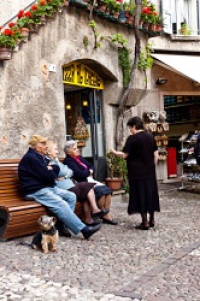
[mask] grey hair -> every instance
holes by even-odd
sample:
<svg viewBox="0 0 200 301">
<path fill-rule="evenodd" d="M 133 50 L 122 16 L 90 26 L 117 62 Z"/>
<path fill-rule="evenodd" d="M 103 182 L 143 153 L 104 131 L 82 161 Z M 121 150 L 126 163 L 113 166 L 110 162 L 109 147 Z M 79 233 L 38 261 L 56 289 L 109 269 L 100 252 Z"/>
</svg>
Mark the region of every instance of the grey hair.
<svg viewBox="0 0 200 301">
<path fill-rule="evenodd" d="M 70 149 L 75 146 L 77 146 L 77 142 L 74 140 L 70 140 L 66 142 L 64 149 L 65 154 L 68 154 Z"/>
</svg>

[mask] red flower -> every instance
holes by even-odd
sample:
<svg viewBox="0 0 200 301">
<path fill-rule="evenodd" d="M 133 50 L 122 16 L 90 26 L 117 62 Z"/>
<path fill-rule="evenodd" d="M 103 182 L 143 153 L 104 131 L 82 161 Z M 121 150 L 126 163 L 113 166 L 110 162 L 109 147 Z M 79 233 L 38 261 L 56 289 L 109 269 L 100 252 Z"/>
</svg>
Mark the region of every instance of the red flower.
<svg viewBox="0 0 200 301">
<path fill-rule="evenodd" d="M 40 5 L 42 6 L 44 6 L 48 3 L 44 0 L 40 0 Z"/>
<path fill-rule="evenodd" d="M 11 22 L 7 25 L 11 28 L 14 27 L 16 24 L 12 22 Z"/>
<path fill-rule="evenodd" d="M 34 4 L 35 5 L 32 5 L 30 10 L 33 11 L 37 10 L 38 9 L 38 5 Z"/>
<path fill-rule="evenodd" d="M 17 16 L 18 16 L 18 19 L 22 18 L 24 15 L 24 11 L 22 10 L 20 10 Z"/>
<path fill-rule="evenodd" d="M 149 11 L 147 7 L 146 7 L 142 9 L 142 14 L 148 14 Z"/>
<path fill-rule="evenodd" d="M 5 29 L 4 31 L 4 35 L 9 36 L 13 36 L 14 35 L 14 31 L 10 29 Z"/>
<path fill-rule="evenodd" d="M 31 18 L 32 16 L 31 12 L 26 12 L 25 14 L 24 12 L 24 17 Z"/>
<path fill-rule="evenodd" d="M 155 16 L 157 15 L 157 12 L 155 11 L 151 13 Z"/>
</svg>

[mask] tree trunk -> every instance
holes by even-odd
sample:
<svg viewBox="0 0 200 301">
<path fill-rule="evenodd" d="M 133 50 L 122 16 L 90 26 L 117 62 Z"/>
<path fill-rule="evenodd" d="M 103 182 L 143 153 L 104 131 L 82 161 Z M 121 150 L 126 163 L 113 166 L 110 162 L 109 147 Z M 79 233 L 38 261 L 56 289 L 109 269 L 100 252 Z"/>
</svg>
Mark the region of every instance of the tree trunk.
<svg viewBox="0 0 200 301">
<path fill-rule="evenodd" d="M 120 99 L 119 104 L 117 117 L 116 136 L 116 142 L 117 150 L 120 146 L 121 138 L 119 140 L 120 135 L 119 134 L 119 128 L 121 128 L 123 118 L 123 114 L 128 98 L 131 88 L 133 85 L 137 68 L 138 62 L 140 57 L 141 43 L 141 34 L 139 28 L 139 24 L 140 16 L 142 5 L 142 0 L 136 0 L 136 4 L 135 23 L 134 21 L 135 29 L 135 52 L 134 63 L 132 67 L 130 81 L 128 85 L 124 90 L 121 98 Z"/>
</svg>

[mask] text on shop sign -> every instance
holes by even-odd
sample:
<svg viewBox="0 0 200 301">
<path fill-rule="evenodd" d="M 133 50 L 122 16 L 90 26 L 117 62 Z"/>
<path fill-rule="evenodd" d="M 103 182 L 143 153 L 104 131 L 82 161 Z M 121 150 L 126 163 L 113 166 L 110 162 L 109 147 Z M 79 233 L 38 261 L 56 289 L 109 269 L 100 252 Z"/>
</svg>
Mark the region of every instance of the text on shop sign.
<svg viewBox="0 0 200 301">
<path fill-rule="evenodd" d="M 95 89 L 104 89 L 104 84 L 102 80 L 96 73 L 86 66 L 82 64 L 75 62 L 63 66 L 63 83 L 80 86 L 87 87 Z"/>
</svg>

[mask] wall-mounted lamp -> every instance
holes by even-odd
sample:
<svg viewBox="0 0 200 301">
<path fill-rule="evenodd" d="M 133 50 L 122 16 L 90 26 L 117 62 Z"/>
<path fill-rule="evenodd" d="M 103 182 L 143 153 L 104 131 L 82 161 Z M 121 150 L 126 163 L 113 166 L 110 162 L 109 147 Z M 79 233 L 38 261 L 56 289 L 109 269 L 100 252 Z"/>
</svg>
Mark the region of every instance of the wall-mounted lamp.
<svg viewBox="0 0 200 301">
<path fill-rule="evenodd" d="M 71 110 L 71 104 L 67 104 L 66 107 L 67 110 Z"/>
<path fill-rule="evenodd" d="M 83 106 L 88 106 L 88 101 L 87 100 L 83 100 L 82 105 Z"/>
<path fill-rule="evenodd" d="M 156 82 L 157 85 L 164 84 L 168 81 L 166 78 L 158 78 Z"/>
</svg>

